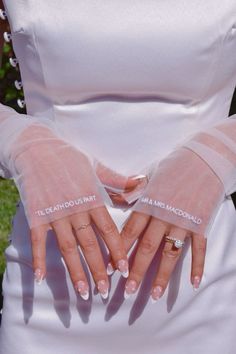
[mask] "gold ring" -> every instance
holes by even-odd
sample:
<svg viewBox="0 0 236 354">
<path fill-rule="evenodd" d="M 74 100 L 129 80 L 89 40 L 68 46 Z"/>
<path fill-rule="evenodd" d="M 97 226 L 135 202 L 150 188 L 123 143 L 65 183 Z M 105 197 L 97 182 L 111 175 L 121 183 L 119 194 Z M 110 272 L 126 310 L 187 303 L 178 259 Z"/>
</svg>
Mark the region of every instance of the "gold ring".
<svg viewBox="0 0 236 354">
<path fill-rule="evenodd" d="M 184 245 L 185 241 L 183 241 L 174 237 L 166 236 L 165 237 L 166 242 L 171 242 L 176 248 L 180 248 Z"/>
<path fill-rule="evenodd" d="M 88 224 L 83 224 L 75 229 L 75 231 L 83 229 L 86 229 L 89 225 L 90 227 L 91 223 L 86 223 Z"/>
</svg>

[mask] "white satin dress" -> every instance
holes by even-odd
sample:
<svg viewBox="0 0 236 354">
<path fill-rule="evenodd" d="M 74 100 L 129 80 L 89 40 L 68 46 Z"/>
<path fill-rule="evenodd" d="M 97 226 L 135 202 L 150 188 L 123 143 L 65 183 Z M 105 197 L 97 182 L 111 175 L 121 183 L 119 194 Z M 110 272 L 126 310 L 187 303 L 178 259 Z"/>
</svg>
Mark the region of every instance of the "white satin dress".
<svg viewBox="0 0 236 354">
<path fill-rule="evenodd" d="M 10 24 L 14 49 L 20 67 L 27 109 L 27 113 L 39 117 L 47 117 L 58 122 L 72 143 L 92 154 L 115 170 L 125 175 L 140 173 L 154 161 L 162 159 L 182 141 L 200 129 L 227 118 L 236 81 L 236 0 L 165 0 L 114 0 L 110 1 L 100 0 L 5 0 L 4 2 Z M 185 244 L 183 252 L 163 297 L 155 304 L 150 303 L 149 292 L 157 267 L 158 255 L 153 261 L 137 294 L 125 300 L 123 296 L 125 280 L 117 271 L 111 278 L 110 298 L 103 300 L 94 290 L 94 283 L 87 269 L 92 289 L 88 302 L 76 295 L 58 250 L 53 232 L 47 238 L 47 278 L 40 286 L 34 284 L 29 232 L 21 201 L 13 220 L 13 228 L 10 236 L 11 242 L 6 251 L 7 264 L 3 284 L 4 303 L 0 342 L 0 354 L 170 354 L 236 354 L 236 213 L 231 197 L 221 204 L 209 234 L 204 275 L 199 290 L 195 293 L 190 282 L 191 258 L 191 248 L 189 243 Z M 120 230 L 130 213 L 130 209 L 115 208 L 107 204 L 109 212 Z"/>
</svg>

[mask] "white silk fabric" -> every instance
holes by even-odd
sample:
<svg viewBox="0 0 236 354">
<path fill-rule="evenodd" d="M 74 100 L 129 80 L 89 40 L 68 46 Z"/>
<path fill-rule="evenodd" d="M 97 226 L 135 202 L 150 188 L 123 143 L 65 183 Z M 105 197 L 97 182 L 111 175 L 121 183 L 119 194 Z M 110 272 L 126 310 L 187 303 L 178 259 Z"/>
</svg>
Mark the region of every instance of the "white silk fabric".
<svg viewBox="0 0 236 354">
<path fill-rule="evenodd" d="M 178 146 L 198 132 L 211 127 L 227 118 L 236 80 L 236 5 L 234 0 L 219 1 L 207 0 L 180 1 L 138 0 L 120 1 L 88 0 L 52 0 L 48 1 L 18 0 L 5 0 L 4 4 L 10 24 L 14 48 L 20 67 L 28 114 L 38 119 L 48 119 L 56 124 L 64 139 L 116 172 L 126 176 L 137 174 L 149 174 L 155 164 L 161 161 Z M 209 234 L 205 270 L 199 292 L 194 293 L 190 284 L 191 248 L 187 241 L 169 285 L 162 299 L 154 305 L 148 300 L 151 282 L 155 274 L 159 258 L 153 262 L 137 295 L 126 300 L 123 299 L 124 284 L 117 272 L 113 274 L 109 300 L 104 303 L 92 290 L 87 304 L 76 296 L 57 248 L 53 231 L 48 232 L 47 257 L 48 272 L 47 279 L 39 288 L 34 285 L 28 227 L 22 203 L 18 205 L 10 237 L 12 241 L 6 251 L 7 265 L 3 283 L 4 301 L 0 354 L 30 353 L 111 354 L 133 354 L 164 354 L 235 353 L 236 308 L 235 304 L 236 284 L 235 280 L 236 218 L 234 204 L 229 195 L 221 203 Z M 109 211 L 120 230 L 132 209 L 107 205 Z M 1 174 L 9 175 L 4 166 Z"/>
</svg>

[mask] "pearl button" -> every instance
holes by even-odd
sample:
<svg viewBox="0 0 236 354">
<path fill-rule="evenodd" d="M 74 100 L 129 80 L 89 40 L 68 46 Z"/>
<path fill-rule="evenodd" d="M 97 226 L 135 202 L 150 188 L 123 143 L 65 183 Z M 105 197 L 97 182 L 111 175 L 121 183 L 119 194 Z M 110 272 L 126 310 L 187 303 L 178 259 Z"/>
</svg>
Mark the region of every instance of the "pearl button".
<svg viewBox="0 0 236 354">
<path fill-rule="evenodd" d="M 13 57 L 9 58 L 9 63 L 10 61 L 11 66 L 16 67 L 18 63 L 18 62 L 17 58 L 11 58 Z"/>
<path fill-rule="evenodd" d="M 5 32 L 3 34 L 4 39 L 6 42 L 10 42 L 12 38 L 12 37 L 11 33 Z"/>
<path fill-rule="evenodd" d="M 21 81 L 16 80 L 15 79 L 14 84 L 17 90 L 21 90 L 23 86 Z"/>
<path fill-rule="evenodd" d="M 25 101 L 20 99 L 17 99 L 17 103 L 19 107 L 23 109 L 25 106 Z"/>
<path fill-rule="evenodd" d="M 7 17 L 6 12 L 5 10 L 0 9 L 0 17 L 2 20 L 6 20 Z"/>
</svg>

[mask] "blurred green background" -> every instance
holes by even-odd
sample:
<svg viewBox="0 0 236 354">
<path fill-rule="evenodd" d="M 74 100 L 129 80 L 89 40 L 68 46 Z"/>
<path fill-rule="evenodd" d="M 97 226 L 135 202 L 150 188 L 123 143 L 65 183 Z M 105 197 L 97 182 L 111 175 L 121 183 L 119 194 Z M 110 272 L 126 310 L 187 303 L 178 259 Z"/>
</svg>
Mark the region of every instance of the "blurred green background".
<svg viewBox="0 0 236 354">
<path fill-rule="evenodd" d="M 19 195 L 17 190 L 13 181 L 8 179 L 4 179 L 0 177 L 0 275 L 1 277 L 5 267 L 4 250 L 7 245 L 7 238 L 11 230 L 11 224 L 12 218 L 15 213 L 16 209 L 16 205 L 19 199 Z M 24 98 L 22 90 L 17 90 L 14 84 L 14 80 L 20 80 L 20 73 L 18 68 L 13 68 L 9 62 L 9 58 L 15 56 L 11 45 L 12 44 L 4 43 L 3 50 L 3 54 L 2 63 L 0 71 L 0 102 L 7 105 L 12 107 L 20 113 L 25 113 L 24 110 L 19 108 L 17 104 L 17 99 L 19 98 L 23 99 Z"/>
<path fill-rule="evenodd" d="M 9 179 L 4 179 L 0 177 L 0 310 L 2 307 L 2 294 L 1 287 L 3 274 L 5 267 L 5 260 L 4 251 L 8 244 L 8 237 L 11 231 L 12 223 L 12 219 L 16 211 L 16 207 L 19 200 L 19 194 L 17 189 L 13 181 Z M 18 67 L 14 68 L 10 65 L 9 60 L 10 57 L 15 57 L 11 44 L 4 43 L 3 48 L 3 53 L 2 64 L 0 70 L 0 102 L 4 104 L 12 107 L 20 113 L 26 113 L 24 109 L 19 108 L 17 104 L 17 98 L 23 99 L 24 95 L 22 90 L 17 90 L 14 84 L 14 80 L 20 80 L 20 73 Z M 6 27 L 5 30 L 10 29 Z"/>
</svg>

